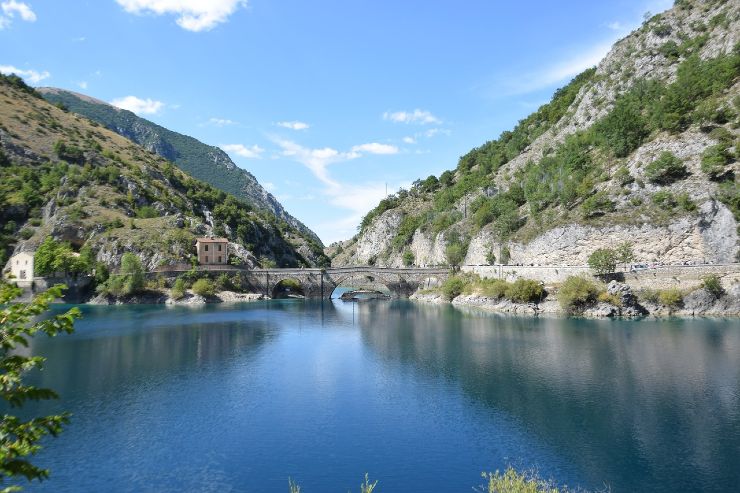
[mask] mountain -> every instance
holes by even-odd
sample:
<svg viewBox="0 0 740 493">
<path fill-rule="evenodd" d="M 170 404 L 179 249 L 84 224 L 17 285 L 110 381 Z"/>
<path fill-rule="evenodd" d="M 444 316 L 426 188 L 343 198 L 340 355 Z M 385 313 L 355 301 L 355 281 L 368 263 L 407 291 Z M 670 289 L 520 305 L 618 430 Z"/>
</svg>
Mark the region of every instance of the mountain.
<svg viewBox="0 0 740 493">
<path fill-rule="evenodd" d="M 73 249 L 92 251 L 98 261 L 114 268 L 120 264 L 122 253 L 129 251 L 136 253 L 148 269 L 194 260 L 194 237 L 212 234 L 230 238 L 230 262 L 246 265 L 311 266 L 327 264 L 321 245 L 314 237 L 265 211 L 189 175 L 162 157 L 82 116 L 63 110 L 48 102 L 16 76 L 0 76 L 0 197 L 0 266 L 12 252 L 34 250 L 49 236 L 70 243 Z"/>
<path fill-rule="evenodd" d="M 274 196 L 262 187 L 251 173 L 238 167 L 222 149 L 205 144 L 192 137 L 172 131 L 138 116 L 132 112 L 118 108 L 107 103 L 85 95 L 61 89 L 45 87 L 36 89 L 46 100 L 86 117 L 115 132 L 174 163 L 181 169 L 192 176 L 208 183 L 219 189 L 229 193 L 255 207 L 269 212 L 320 243 L 318 236 L 302 223 L 287 212 Z"/>
<path fill-rule="evenodd" d="M 385 198 L 363 220 L 357 236 L 327 249 L 335 265 L 366 263 L 391 266 L 448 264 L 449 257 L 461 257 L 466 264 L 485 264 L 501 261 L 514 264 L 583 265 L 594 250 L 631 242 L 638 261 L 675 263 L 692 262 L 738 262 L 738 222 L 740 218 L 740 192 L 737 163 L 740 104 L 740 4 L 736 1 L 704 0 L 677 0 L 674 8 L 654 16 L 614 46 L 597 67 L 585 71 L 555 93 L 551 101 L 507 131 L 462 156 L 455 169 L 416 181 L 411 188 Z"/>
</svg>

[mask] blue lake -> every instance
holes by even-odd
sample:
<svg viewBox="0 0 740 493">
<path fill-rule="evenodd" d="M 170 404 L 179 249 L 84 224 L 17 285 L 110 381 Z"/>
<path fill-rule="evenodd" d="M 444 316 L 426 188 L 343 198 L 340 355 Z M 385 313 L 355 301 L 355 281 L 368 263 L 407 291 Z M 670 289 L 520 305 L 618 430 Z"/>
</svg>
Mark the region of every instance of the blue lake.
<svg viewBox="0 0 740 493">
<path fill-rule="evenodd" d="M 352 303 L 285 300 L 191 308 L 154 306 L 86 307 L 73 335 L 34 339 L 31 352 L 49 357 L 44 371 L 34 382 L 58 390 L 61 400 L 27 409 L 35 413 L 68 410 L 74 415 L 62 435 L 47 442 L 36 462 L 53 471 L 49 481 L 26 486 L 26 491 L 71 492 L 287 492 L 288 476 L 298 481 L 304 493 L 356 491 L 365 472 L 380 481 L 376 492 L 465 492 L 482 483 L 479 473 L 512 465 L 521 469 L 536 468 L 541 475 L 572 486 L 597 489 L 608 485 L 613 492 L 737 491 L 740 480 L 740 321 L 716 319 L 631 321 L 518 318 L 402 301 Z"/>
</svg>

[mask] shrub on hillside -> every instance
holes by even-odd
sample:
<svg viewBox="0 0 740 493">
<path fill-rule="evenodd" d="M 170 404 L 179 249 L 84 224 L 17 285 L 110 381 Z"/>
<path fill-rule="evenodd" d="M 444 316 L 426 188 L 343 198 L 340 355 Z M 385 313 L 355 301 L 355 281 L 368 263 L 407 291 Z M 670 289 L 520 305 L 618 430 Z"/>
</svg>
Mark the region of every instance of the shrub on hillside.
<svg viewBox="0 0 740 493">
<path fill-rule="evenodd" d="M 403 254 L 403 265 L 408 267 L 413 265 L 415 260 L 414 253 L 410 250 L 405 250 Z"/>
<path fill-rule="evenodd" d="M 701 160 L 701 170 L 713 180 L 719 180 L 726 172 L 726 166 L 734 160 L 734 155 L 729 149 L 728 145 L 721 143 L 710 147 L 709 147 L 703 152 Z"/>
<path fill-rule="evenodd" d="M 196 294 L 206 297 L 215 295 L 215 287 L 213 283 L 210 279 L 205 278 L 201 278 L 194 282 L 192 287 L 192 291 Z"/>
<path fill-rule="evenodd" d="M 703 279 L 702 287 L 705 289 L 717 298 L 720 298 L 725 292 L 717 275 L 712 274 L 705 277 Z"/>
<path fill-rule="evenodd" d="M 604 192 L 600 191 L 585 200 L 582 205 L 582 213 L 584 218 L 589 218 L 603 215 L 614 210 L 615 206 L 614 202 L 609 199 L 608 195 Z"/>
<path fill-rule="evenodd" d="M 508 286 L 505 292 L 506 298 L 514 302 L 522 303 L 539 302 L 543 297 L 544 293 L 544 289 L 540 282 L 529 279 L 517 279 L 516 281 Z"/>
<path fill-rule="evenodd" d="M 170 292 L 172 299 L 178 300 L 184 297 L 185 291 L 185 282 L 183 278 L 177 278 Z"/>
<path fill-rule="evenodd" d="M 683 305 L 683 296 L 680 290 L 673 288 L 658 291 L 658 300 L 661 304 L 666 306 L 670 308 L 677 308 Z"/>
<path fill-rule="evenodd" d="M 453 276 L 444 281 L 441 287 L 442 293 L 447 300 L 452 300 L 463 292 L 466 287 L 468 283 L 462 278 L 457 276 Z"/>
<path fill-rule="evenodd" d="M 216 286 L 220 291 L 227 290 L 232 290 L 233 286 L 229 277 L 226 273 L 221 273 L 216 279 Z"/>
<path fill-rule="evenodd" d="M 645 167 L 645 175 L 651 183 L 665 185 L 670 184 L 685 177 L 688 173 L 687 169 L 683 162 L 671 152 L 665 151 L 655 160 Z"/>
<path fill-rule="evenodd" d="M 496 299 L 505 297 L 507 289 L 510 285 L 506 281 L 499 279 L 481 279 L 477 284 L 477 288 L 480 290 L 481 294 L 487 297 Z"/>
<path fill-rule="evenodd" d="M 558 292 L 557 297 L 561 307 L 570 313 L 581 311 L 587 306 L 595 302 L 600 290 L 595 282 L 584 277 L 576 276 L 569 276 L 561 286 Z"/>
</svg>

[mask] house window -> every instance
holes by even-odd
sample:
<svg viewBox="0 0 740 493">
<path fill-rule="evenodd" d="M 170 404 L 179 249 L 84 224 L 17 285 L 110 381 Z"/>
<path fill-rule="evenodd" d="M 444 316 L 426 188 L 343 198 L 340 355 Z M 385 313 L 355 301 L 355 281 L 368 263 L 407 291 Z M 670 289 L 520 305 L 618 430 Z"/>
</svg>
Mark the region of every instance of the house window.
<svg viewBox="0 0 740 493">
<path fill-rule="evenodd" d="M 208 251 L 208 247 L 207 243 L 204 247 L 204 250 L 207 251 Z"/>
<path fill-rule="evenodd" d="M 209 261 L 209 257 L 207 256 L 205 256 L 205 263 L 208 263 Z"/>
<path fill-rule="evenodd" d="M 220 256 L 218 256 L 218 263 L 221 263 L 222 261 L 222 257 Z"/>
</svg>

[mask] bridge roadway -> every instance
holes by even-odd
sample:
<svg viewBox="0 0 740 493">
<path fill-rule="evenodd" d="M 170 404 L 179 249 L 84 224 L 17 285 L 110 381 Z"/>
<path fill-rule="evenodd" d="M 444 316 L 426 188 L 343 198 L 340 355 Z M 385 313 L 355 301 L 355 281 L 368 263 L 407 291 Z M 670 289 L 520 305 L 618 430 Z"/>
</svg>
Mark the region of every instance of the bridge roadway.
<svg viewBox="0 0 740 493">
<path fill-rule="evenodd" d="M 272 297 L 278 284 L 282 281 L 291 279 L 300 283 L 306 298 L 329 298 L 336 287 L 340 286 L 378 289 L 384 287 L 388 289 L 393 297 L 408 297 L 421 287 L 434 285 L 447 279 L 450 274 L 449 268 L 391 268 L 368 266 L 357 266 L 324 268 L 284 268 L 246 269 L 230 266 L 199 266 L 198 271 L 209 272 L 215 275 L 224 272 L 240 275 L 249 290 Z M 159 274 L 176 274 L 190 270 L 190 265 L 180 268 L 171 268 L 154 271 Z"/>
</svg>

